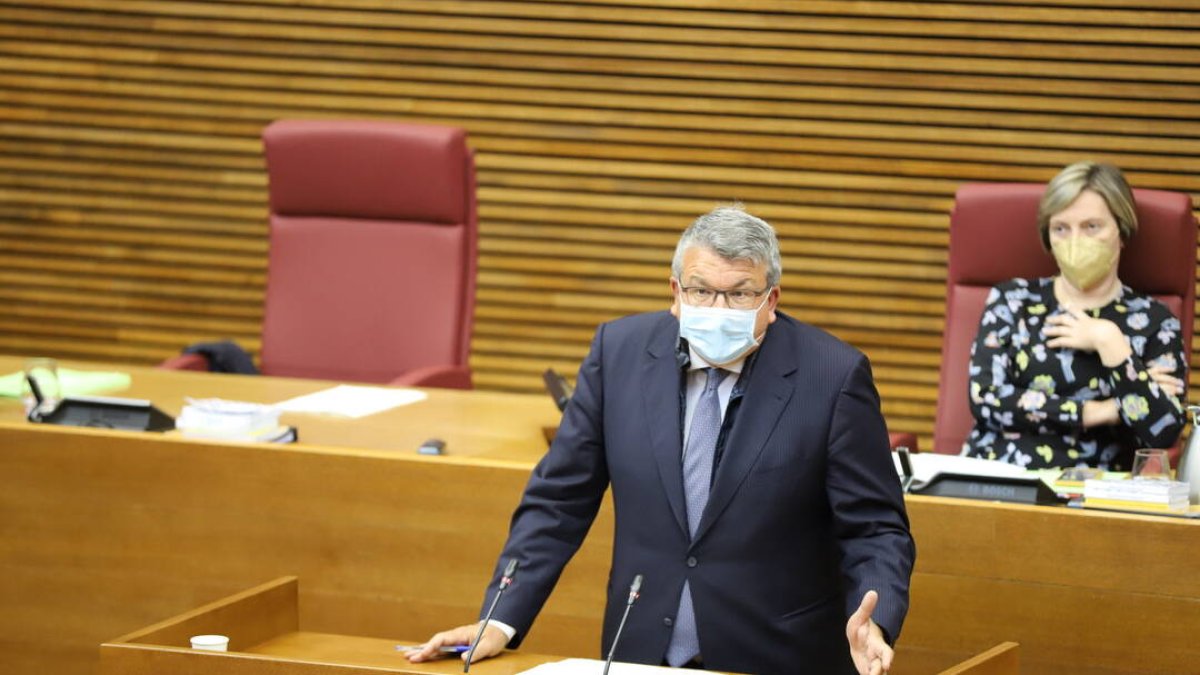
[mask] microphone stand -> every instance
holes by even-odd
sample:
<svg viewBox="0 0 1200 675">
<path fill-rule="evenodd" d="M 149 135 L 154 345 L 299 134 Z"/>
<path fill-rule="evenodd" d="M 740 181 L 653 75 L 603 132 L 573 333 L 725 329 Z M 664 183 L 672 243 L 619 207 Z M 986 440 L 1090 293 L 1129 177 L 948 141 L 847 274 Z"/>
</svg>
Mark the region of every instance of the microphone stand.
<svg viewBox="0 0 1200 675">
<path fill-rule="evenodd" d="M 608 675 L 610 667 L 614 658 L 616 648 L 632 606 L 638 597 L 643 579 L 643 575 L 639 574 L 634 577 L 631 587 L 628 600 L 605 662 L 602 675 Z"/>
<path fill-rule="evenodd" d="M 41 409 L 45 403 L 44 398 L 37 380 L 27 372 L 25 376 L 35 403 L 27 415 L 27 420 L 37 422 L 41 421 Z"/>
<path fill-rule="evenodd" d="M 467 653 L 463 669 L 464 674 L 468 673 L 473 656 L 480 641 L 505 589 L 512 583 L 514 574 L 518 565 L 517 558 L 512 558 L 506 567 L 499 584 L 497 592 L 484 618 L 480 624 L 478 632 Z"/>
<path fill-rule="evenodd" d="M 900 463 L 903 475 L 901 485 L 903 493 L 909 493 L 914 479 L 914 473 L 911 464 L 909 448 L 900 445 L 896 450 Z"/>
</svg>

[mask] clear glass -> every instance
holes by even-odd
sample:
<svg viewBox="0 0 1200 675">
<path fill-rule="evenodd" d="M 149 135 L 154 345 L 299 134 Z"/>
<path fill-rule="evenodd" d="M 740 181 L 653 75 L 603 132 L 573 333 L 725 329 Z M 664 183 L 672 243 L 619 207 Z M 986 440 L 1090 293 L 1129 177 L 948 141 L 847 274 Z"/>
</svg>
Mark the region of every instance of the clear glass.
<svg viewBox="0 0 1200 675">
<path fill-rule="evenodd" d="M 39 412 L 45 413 L 54 409 L 62 398 L 61 388 L 56 360 L 52 358 L 28 358 L 24 364 L 24 377 L 22 381 L 22 398 L 27 416 L 37 404 L 37 396 L 35 395 L 32 386 L 36 386 L 41 399 L 41 405 Z M 31 379 L 34 385 L 30 385 Z"/>
<path fill-rule="evenodd" d="M 1170 481 L 1172 477 L 1168 451 L 1157 449 L 1137 449 L 1135 453 L 1131 474 L 1135 480 L 1161 480 Z"/>
</svg>

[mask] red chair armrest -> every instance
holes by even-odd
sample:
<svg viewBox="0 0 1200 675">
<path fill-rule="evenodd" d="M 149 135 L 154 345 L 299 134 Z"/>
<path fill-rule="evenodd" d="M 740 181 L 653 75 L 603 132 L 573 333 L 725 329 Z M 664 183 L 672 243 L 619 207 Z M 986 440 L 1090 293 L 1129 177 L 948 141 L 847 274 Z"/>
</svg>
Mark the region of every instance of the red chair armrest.
<svg viewBox="0 0 1200 675">
<path fill-rule="evenodd" d="M 202 371 L 207 372 L 209 369 L 209 361 L 202 353 L 186 353 L 167 359 L 160 363 L 157 367 L 161 369 Z"/>
<path fill-rule="evenodd" d="M 889 441 L 892 451 L 896 450 L 900 447 L 906 447 L 910 453 L 915 453 L 919 452 L 917 436 L 913 433 L 909 432 L 889 432 Z"/>
<path fill-rule="evenodd" d="M 462 389 L 472 389 L 471 372 L 469 368 L 464 366 L 429 366 L 412 370 L 396 378 L 389 383 L 394 386 L 431 387 Z"/>
</svg>

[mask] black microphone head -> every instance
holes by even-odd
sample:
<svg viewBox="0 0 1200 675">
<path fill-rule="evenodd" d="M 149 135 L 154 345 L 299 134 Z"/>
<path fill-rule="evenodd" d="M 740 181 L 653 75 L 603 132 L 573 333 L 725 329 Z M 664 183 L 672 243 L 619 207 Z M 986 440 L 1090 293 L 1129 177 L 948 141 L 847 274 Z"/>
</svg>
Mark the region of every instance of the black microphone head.
<svg viewBox="0 0 1200 675">
<path fill-rule="evenodd" d="M 514 574 L 518 566 L 518 560 L 515 558 L 511 558 L 508 563 L 501 577 L 499 585 L 499 590 L 502 591 L 506 589 L 513 581 Z"/>
<path fill-rule="evenodd" d="M 643 575 L 636 574 L 631 584 L 628 598 L 627 605 L 632 605 L 639 596 L 640 589 L 642 585 Z"/>
<path fill-rule="evenodd" d="M 636 574 L 631 584 L 629 596 L 626 607 L 623 613 L 613 638 L 605 663 L 602 675 L 608 675 L 609 669 L 613 661 L 617 646 L 626 623 L 631 608 L 638 596 L 643 580 L 643 574 Z"/>
<path fill-rule="evenodd" d="M 543 372 L 543 381 L 548 392 L 551 396 L 560 412 L 564 411 L 573 393 L 573 390 L 565 378 L 551 368 Z"/>
<path fill-rule="evenodd" d="M 473 656 L 481 638 L 497 607 L 503 593 L 511 582 L 518 565 L 518 561 L 515 557 L 510 559 L 500 580 L 497 591 L 484 617 L 480 623 L 475 639 L 470 643 L 470 647 L 464 660 L 463 672 L 468 673 Z"/>
</svg>

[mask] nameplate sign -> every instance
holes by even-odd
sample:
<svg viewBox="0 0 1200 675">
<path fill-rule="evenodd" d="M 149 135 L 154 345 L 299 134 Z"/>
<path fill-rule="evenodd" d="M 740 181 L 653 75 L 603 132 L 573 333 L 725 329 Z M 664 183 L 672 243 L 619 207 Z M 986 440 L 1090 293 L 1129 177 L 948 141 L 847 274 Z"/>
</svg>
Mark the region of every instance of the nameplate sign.
<svg viewBox="0 0 1200 675">
<path fill-rule="evenodd" d="M 1031 504 L 1060 504 L 1064 501 L 1040 479 L 1032 477 L 976 476 L 966 474 L 940 473 L 920 487 L 914 486 L 910 489 L 911 493 L 926 495 Z"/>
</svg>

